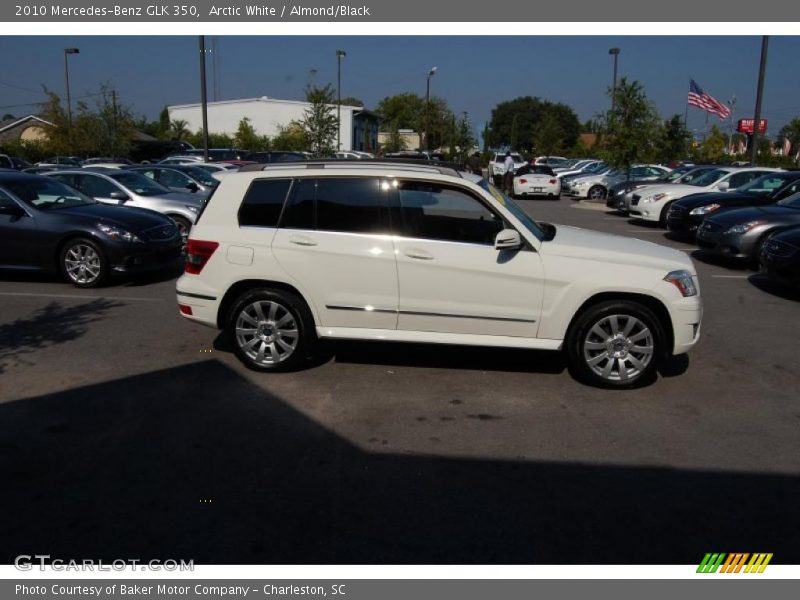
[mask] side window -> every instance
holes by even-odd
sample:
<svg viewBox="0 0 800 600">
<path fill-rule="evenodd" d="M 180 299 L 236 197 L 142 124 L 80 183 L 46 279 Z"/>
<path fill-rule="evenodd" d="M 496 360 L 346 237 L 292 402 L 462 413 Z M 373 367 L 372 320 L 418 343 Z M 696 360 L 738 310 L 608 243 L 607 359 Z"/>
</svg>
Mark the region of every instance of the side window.
<svg viewBox="0 0 800 600">
<path fill-rule="evenodd" d="M 774 198 L 775 201 L 783 199 L 788 197 L 800 191 L 800 180 L 795 180 L 777 193 Z"/>
<path fill-rule="evenodd" d="M 77 189 L 81 189 L 79 187 L 78 176 L 71 174 L 58 174 L 49 176 L 64 184 Z"/>
<path fill-rule="evenodd" d="M 316 198 L 317 230 L 338 231 L 356 233 L 384 233 L 388 231 L 384 218 L 387 211 L 385 199 L 386 191 L 381 191 L 381 182 L 374 178 L 319 178 L 317 182 Z"/>
<path fill-rule="evenodd" d="M 2 190 L 0 190 L 0 212 L 7 211 L 17 208 L 17 204 Z"/>
<path fill-rule="evenodd" d="M 278 222 L 284 202 L 291 185 L 291 179 L 260 179 L 252 182 L 246 193 L 239 211 L 239 226 L 272 227 L 277 227 Z"/>
<path fill-rule="evenodd" d="M 647 177 L 649 174 L 647 168 L 643 167 L 635 167 L 631 169 L 631 178 L 638 178 Z"/>
<path fill-rule="evenodd" d="M 763 173 L 755 172 L 744 172 L 732 175 L 730 179 L 730 188 L 735 189 L 761 176 Z"/>
<path fill-rule="evenodd" d="M 76 177 L 80 190 L 87 195 L 96 198 L 110 198 L 112 192 L 120 191 L 114 184 L 100 177 L 91 175 L 81 175 Z"/>
<path fill-rule="evenodd" d="M 399 190 L 399 197 L 402 219 L 402 235 L 426 239 L 492 245 L 498 232 L 503 229 L 503 221 L 476 199 L 467 193 L 459 190 L 434 184 L 415 182 L 403 182 Z"/>
<path fill-rule="evenodd" d="M 387 221 L 386 190 L 382 190 L 380 181 L 375 178 L 341 178 L 302 179 L 297 181 L 280 227 L 294 229 L 311 229 L 355 233 L 383 233 L 389 230 Z"/>
<path fill-rule="evenodd" d="M 140 169 L 135 171 L 136 172 L 152 180 L 157 180 L 156 174 L 156 170 L 154 169 L 148 169 L 144 170 Z"/>
<path fill-rule="evenodd" d="M 179 188 L 183 188 L 191 182 L 190 178 L 184 174 L 177 171 L 167 170 L 161 170 L 159 176 L 159 182 L 166 187 Z"/>
</svg>

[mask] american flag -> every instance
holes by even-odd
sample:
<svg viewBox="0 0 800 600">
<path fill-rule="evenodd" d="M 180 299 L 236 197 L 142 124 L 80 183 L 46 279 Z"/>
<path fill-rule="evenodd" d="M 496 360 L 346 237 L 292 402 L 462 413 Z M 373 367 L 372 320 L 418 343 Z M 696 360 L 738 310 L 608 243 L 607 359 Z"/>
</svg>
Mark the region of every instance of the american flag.
<svg viewBox="0 0 800 600">
<path fill-rule="evenodd" d="M 688 104 L 702 109 L 709 113 L 717 115 L 722 120 L 730 116 L 731 112 L 730 108 L 723 103 L 717 100 L 702 90 L 698 84 L 694 80 L 690 80 L 690 84 L 687 102 Z"/>
</svg>

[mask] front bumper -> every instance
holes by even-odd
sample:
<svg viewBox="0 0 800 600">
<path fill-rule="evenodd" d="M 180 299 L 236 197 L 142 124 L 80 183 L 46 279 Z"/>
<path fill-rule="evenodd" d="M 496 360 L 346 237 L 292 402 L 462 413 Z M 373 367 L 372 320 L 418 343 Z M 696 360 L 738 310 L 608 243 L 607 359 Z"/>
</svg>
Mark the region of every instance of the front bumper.
<svg viewBox="0 0 800 600">
<path fill-rule="evenodd" d="M 696 244 L 702 249 L 707 250 L 719 255 L 735 259 L 751 259 L 758 235 L 751 235 L 753 231 L 742 234 L 736 234 L 726 233 L 720 225 L 704 222 L 697 230 Z"/>
<path fill-rule="evenodd" d="M 800 286 L 800 251 L 795 251 L 793 255 L 787 256 L 779 256 L 770 251 L 768 242 L 767 248 L 761 253 L 759 261 L 760 273 L 770 279 L 793 286 Z"/>
<path fill-rule="evenodd" d="M 141 244 L 114 244 L 105 246 L 110 265 L 111 272 L 119 274 L 135 274 L 180 267 L 183 263 L 182 243 L 164 245 L 157 244 L 146 244 L 143 248 Z"/>
<path fill-rule="evenodd" d="M 670 232 L 689 237 L 694 237 L 703 221 L 705 215 L 691 215 L 689 211 L 681 208 L 677 209 L 673 207 L 667 212 L 667 227 Z"/>
</svg>

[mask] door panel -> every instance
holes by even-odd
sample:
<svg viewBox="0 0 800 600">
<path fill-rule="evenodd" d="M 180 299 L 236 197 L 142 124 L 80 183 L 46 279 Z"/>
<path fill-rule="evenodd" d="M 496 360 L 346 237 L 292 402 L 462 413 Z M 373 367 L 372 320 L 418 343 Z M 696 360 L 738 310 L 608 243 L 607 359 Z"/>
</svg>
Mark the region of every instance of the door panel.
<svg viewBox="0 0 800 600">
<path fill-rule="evenodd" d="M 27 268 L 39 268 L 41 264 L 41 251 L 38 244 L 39 238 L 36 221 L 28 215 L 22 216 L 3 214 L 7 209 L 18 208 L 17 203 L 0 190 L 0 244 L 0 264 L 6 267 Z"/>
<path fill-rule="evenodd" d="M 497 251 L 494 247 L 494 236 L 507 225 L 483 203 L 466 190 L 435 184 L 402 182 L 398 192 L 401 218 L 400 233 L 394 240 L 400 286 L 398 329 L 522 337 L 536 337 L 543 293 L 543 271 L 539 254 L 529 249 Z"/>
<path fill-rule="evenodd" d="M 272 242 L 273 253 L 281 266 L 288 274 L 302 283 L 305 292 L 320 316 L 320 326 L 395 329 L 397 321 L 398 293 L 397 269 L 392 238 L 387 232 L 388 209 L 385 200 L 386 190 L 382 190 L 378 179 L 335 178 L 299 179 L 293 188 L 279 228 Z"/>
</svg>

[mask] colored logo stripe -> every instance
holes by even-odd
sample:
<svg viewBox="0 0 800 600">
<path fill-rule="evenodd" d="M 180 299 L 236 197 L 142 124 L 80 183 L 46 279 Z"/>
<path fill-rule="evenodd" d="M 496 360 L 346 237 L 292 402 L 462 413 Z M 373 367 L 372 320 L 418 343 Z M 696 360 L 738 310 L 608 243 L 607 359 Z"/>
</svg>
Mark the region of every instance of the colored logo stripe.
<svg viewBox="0 0 800 600">
<path fill-rule="evenodd" d="M 723 553 L 706 553 L 696 572 L 701 573 L 715 573 L 727 554 Z"/>
<path fill-rule="evenodd" d="M 750 553 L 706 553 L 696 571 L 698 573 L 715 573 L 719 570 L 721 574 L 737 573 L 741 572 L 746 573 L 763 573 L 773 556 L 773 553 L 755 553 L 751 555 Z"/>
</svg>

